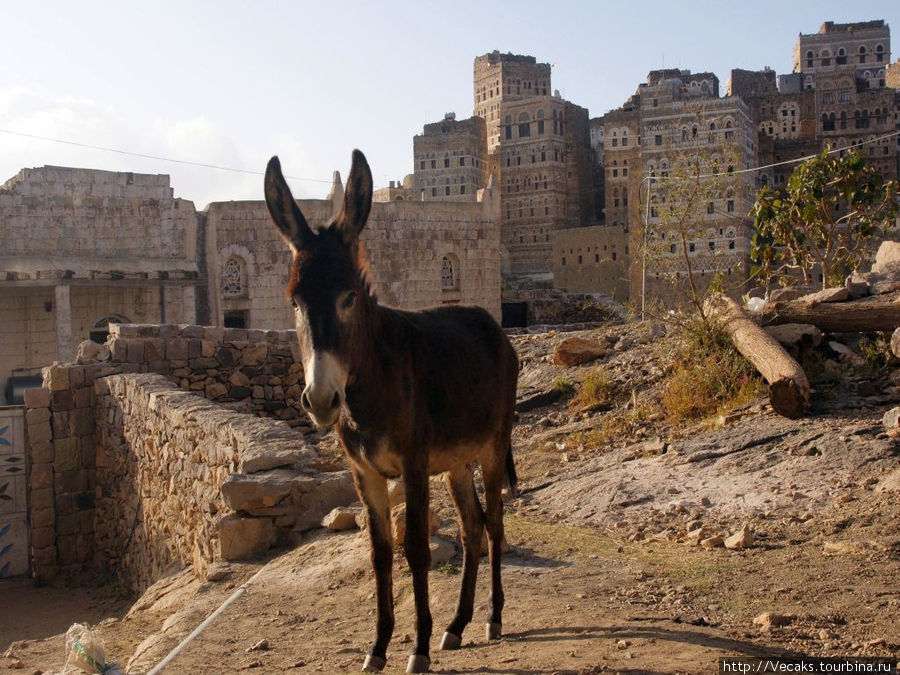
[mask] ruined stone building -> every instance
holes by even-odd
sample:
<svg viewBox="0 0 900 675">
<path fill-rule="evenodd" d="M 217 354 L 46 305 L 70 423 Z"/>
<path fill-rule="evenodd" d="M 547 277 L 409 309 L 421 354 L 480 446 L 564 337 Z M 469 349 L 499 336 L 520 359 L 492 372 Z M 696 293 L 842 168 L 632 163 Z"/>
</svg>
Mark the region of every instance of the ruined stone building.
<svg viewBox="0 0 900 675">
<path fill-rule="evenodd" d="M 7 386 L 30 376 L 39 378 L 40 368 L 58 360 L 70 360 L 83 339 L 104 343 L 110 323 L 197 324 L 240 328 L 281 329 L 293 327 L 293 315 L 283 293 L 289 269 L 290 252 L 271 224 L 263 201 L 214 202 L 198 213 L 192 202 L 174 197 L 168 176 L 45 167 L 24 170 L 0 188 L 0 304 L 5 318 L 0 323 L 0 404 L 19 400 Z M 469 203 L 440 203 L 402 200 L 375 204 L 362 238 L 374 271 L 373 285 L 382 303 L 412 309 L 459 302 L 479 304 L 500 318 L 499 194 L 493 189 L 479 189 Z M 300 206 L 313 226 L 326 223 L 342 193 L 339 182 L 331 199 L 301 201 Z"/>
<path fill-rule="evenodd" d="M 167 176 L 47 167 L 23 170 L 0 188 L 0 305 L 4 318 L 0 323 L 0 396 L 5 392 L 9 377 L 39 376 L 41 367 L 54 361 L 72 359 L 79 341 L 90 338 L 103 342 L 110 322 L 183 323 L 196 321 L 198 300 L 202 302 L 204 290 L 201 272 L 205 252 L 202 241 L 202 229 L 192 202 L 175 198 Z"/>
</svg>

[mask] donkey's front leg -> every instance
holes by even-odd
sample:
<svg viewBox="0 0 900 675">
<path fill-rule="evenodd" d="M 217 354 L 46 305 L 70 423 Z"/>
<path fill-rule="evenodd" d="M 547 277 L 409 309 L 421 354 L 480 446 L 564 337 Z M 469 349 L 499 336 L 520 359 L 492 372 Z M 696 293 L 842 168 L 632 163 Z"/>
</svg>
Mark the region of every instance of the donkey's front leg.
<svg viewBox="0 0 900 675">
<path fill-rule="evenodd" d="M 406 496 L 406 517 L 405 552 L 412 575 L 416 613 L 416 639 L 413 653 L 410 657 L 407 668 L 407 673 L 415 673 L 428 672 L 430 668 L 430 642 L 432 630 L 432 618 L 429 605 L 428 575 L 431 561 L 429 541 L 429 483 L 426 467 L 407 462 L 404 468 L 404 476 Z"/>
<path fill-rule="evenodd" d="M 352 464 L 352 472 L 358 494 L 366 507 L 370 540 L 370 554 L 376 582 L 377 614 L 376 638 L 363 665 L 364 672 L 380 672 L 386 664 L 386 650 L 391 638 L 395 622 L 394 616 L 392 583 L 393 545 L 391 529 L 387 481 L 374 471 Z"/>
</svg>

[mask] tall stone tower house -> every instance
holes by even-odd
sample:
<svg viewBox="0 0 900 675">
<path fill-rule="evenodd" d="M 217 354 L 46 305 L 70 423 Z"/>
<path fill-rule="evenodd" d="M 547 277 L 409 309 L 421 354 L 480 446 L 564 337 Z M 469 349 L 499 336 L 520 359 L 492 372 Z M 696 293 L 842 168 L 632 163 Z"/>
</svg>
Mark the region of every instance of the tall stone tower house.
<svg viewBox="0 0 900 675">
<path fill-rule="evenodd" d="M 552 272 L 552 237 L 555 230 L 582 226 L 593 220 L 590 140 L 587 110 L 563 99 L 551 89 L 551 66 L 530 56 L 503 54 L 495 51 L 476 58 L 474 64 L 474 89 L 475 115 L 484 118 L 487 126 L 488 165 L 496 168 L 501 198 L 501 242 L 504 252 L 504 271 L 509 279 L 522 276 L 546 275 Z"/>
<path fill-rule="evenodd" d="M 484 119 L 477 116 L 457 122 L 454 113 L 448 113 L 441 122 L 426 124 L 422 134 L 414 136 L 414 198 L 424 201 L 452 201 L 475 202 L 478 190 L 485 186 L 487 173 L 486 160 L 486 127 Z"/>
<path fill-rule="evenodd" d="M 488 137 L 487 141 L 489 154 L 497 152 L 501 139 L 502 104 L 533 97 L 551 95 L 551 65 L 546 63 L 537 63 L 535 57 L 509 54 L 502 54 L 496 51 L 475 58 L 474 66 L 474 115 L 486 120 Z"/>
</svg>

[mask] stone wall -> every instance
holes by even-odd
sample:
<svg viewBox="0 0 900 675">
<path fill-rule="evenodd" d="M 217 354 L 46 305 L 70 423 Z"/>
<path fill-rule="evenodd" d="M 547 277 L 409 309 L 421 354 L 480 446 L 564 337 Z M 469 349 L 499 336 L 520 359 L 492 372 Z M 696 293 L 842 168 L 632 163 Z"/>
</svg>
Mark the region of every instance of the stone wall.
<svg viewBox="0 0 900 675">
<path fill-rule="evenodd" d="M 32 571 L 36 577 L 78 577 L 85 573 L 113 571 L 131 588 L 140 589 L 171 568 L 192 565 L 200 575 L 219 556 L 230 559 L 258 555 L 273 545 L 288 543 L 296 532 L 316 526 L 331 507 L 355 500 L 350 476 L 317 454 L 303 437 L 312 428 L 296 402 L 302 386 L 302 369 L 295 362 L 294 331 L 253 331 L 184 325 L 113 325 L 108 349 L 97 345 L 81 354 L 79 363 L 57 364 L 44 369 L 44 388 L 27 390 L 25 418 L 31 468 L 29 479 Z"/>
<path fill-rule="evenodd" d="M 296 531 L 317 526 L 329 508 L 356 499 L 347 473 L 325 474 L 318 455 L 299 434 L 280 422 L 238 414 L 177 387 L 158 374 L 134 374 L 105 377 L 94 381 L 97 415 L 93 565 L 97 570 L 113 570 L 129 588 L 141 590 L 170 571 L 191 565 L 199 576 L 218 558 L 235 559 L 262 554 L 271 546 L 289 543 Z"/>
<path fill-rule="evenodd" d="M 620 302 L 628 301 L 630 292 L 627 263 L 629 259 L 629 240 L 628 233 L 617 227 L 594 226 L 559 230 L 554 233 L 553 244 L 553 279 L 555 288 L 572 293 L 599 293 L 611 297 Z"/>
<path fill-rule="evenodd" d="M 417 309 L 449 302 L 458 302 L 483 306 L 500 320 L 500 278 L 499 199 L 495 189 L 480 190 L 480 201 L 472 203 L 454 203 L 398 201 L 374 204 L 362 238 L 374 276 L 373 285 L 382 303 L 406 309 Z M 208 206 L 207 223 L 215 238 L 209 271 L 211 298 L 221 298 L 213 316 L 220 326 L 227 311 L 246 311 L 249 326 L 277 329 L 293 327 L 293 313 L 284 296 L 284 287 L 288 279 L 290 259 L 289 249 L 271 223 L 263 201 L 216 203 Z M 246 290 L 241 297 L 227 297 L 220 293 L 224 267 L 231 257 L 237 257 L 247 265 Z M 300 200 L 299 206 L 313 228 L 327 224 L 333 213 L 332 203 L 327 200 Z M 452 255 L 458 262 L 458 287 L 447 293 L 442 290 L 442 261 Z"/>
</svg>

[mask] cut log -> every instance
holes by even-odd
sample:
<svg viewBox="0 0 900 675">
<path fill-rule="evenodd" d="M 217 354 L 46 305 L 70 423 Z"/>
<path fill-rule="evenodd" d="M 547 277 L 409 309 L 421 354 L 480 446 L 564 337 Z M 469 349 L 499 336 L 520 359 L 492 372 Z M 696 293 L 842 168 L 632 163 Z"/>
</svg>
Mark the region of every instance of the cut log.
<svg viewBox="0 0 900 675">
<path fill-rule="evenodd" d="M 900 325 L 900 295 L 896 294 L 875 296 L 864 299 L 838 303 L 827 303 L 812 305 L 801 301 L 793 302 L 778 302 L 767 304 L 758 316 L 760 323 L 767 325 L 790 323 L 801 323 L 814 325 L 824 332 L 860 332 L 893 331 Z"/>
<path fill-rule="evenodd" d="M 794 420 L 805 414 L 809 404 L 810 386 L 808 379 L 802 368 L 782 347 L 777 341 L 758 326 L 735 301 L 725 296 L 718 295 L 710 299 L 707 306 L 722 322 L 723 328 L 729 333 L 736 348 L 749 360 L 768 383 L 769 399 L 773 409 L 781 415 Z"/>
</svg>

